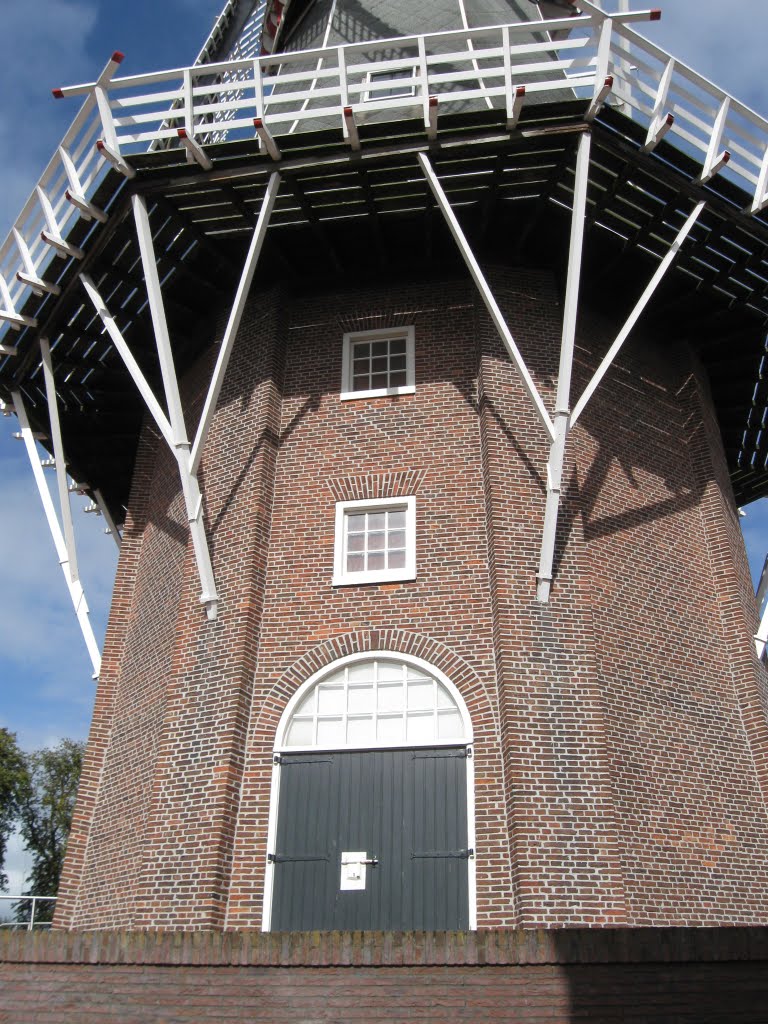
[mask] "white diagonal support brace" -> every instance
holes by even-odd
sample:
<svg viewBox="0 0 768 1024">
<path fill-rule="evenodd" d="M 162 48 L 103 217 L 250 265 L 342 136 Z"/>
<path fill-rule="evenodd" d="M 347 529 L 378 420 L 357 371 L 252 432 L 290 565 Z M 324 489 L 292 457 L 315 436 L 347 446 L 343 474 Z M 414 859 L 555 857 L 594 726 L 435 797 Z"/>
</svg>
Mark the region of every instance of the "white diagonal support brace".
<svg viewBox="0 0 768 1024">
<path fill-rule="evenodd" d="M 22 436 L 59 561 L 91 660 L 94 676 L 98 677 L 101 666 L 101 656 L 90 621 L 88 607 L 83 589 L 79 579 L 74 561 L 74 538 L 70 549 L 65 539 L 44 475 L 33 432 L 30 426 L 22 396 L 19 391 L 12 391 L 12 397 L 14 408 L 20 424 Z M 56 431 L 58 424 L 58 418 L 55 427 L 52 422 L 52 430 Z"/>
<path fill-rule="evenodd" d="M 269 180 L 228 321 L 191 452 L 190 463 L 190 474 L 197 475 L 204 445 L 208 436 L 228 364 L 243 314 L 244 308 L 269 224 L 271 215 L 280 185 L 281 177 L 278 172 L 273 172 Z"/>
<path fill-rule="evenodd" d="M 172 435 L 171 447 L 177 462 L 196 561 L 202 589 L 200 600 L 205 607 L 209 619 L 216 619 L 218 599 L 203 518 L 202 497 L 197 477 L 190 470 L 190 444 L 187 437 L 179 388 L 172 353 L 147 207 L 143 196 L 133 195 L 132 202 L 138 240 L 167 405 Z"/>
<path fill-rule="evenodd" d="M 122 359 L 167 444 L 173 449 L 173 435 L 169 421 L 153 392 L 109 310 L 90 277 L 81 273 L 80 280 L 115 347 Z"/>
<path fill-rule="evenodd" d="M 688 217 L 671 245 L 617 336 L 575 406 L 571 418 L 571 427 L 575 424 L 596 389 L 610 367 L 623 344 L 638 320 L 689 234 L 705 206 L 705 202 L 700 200 Z"/>
<path fill-rule="evenodd" d="M 546 604 L 549 598 L 553 571 L 555 543 L 560 501 L 566 441 L 570 430 L 570 389 L 578 308 L 591 145 L 591 133 L 585 132 L 579 138 L 576 164 L 567 274 L 555 415 L 555 435 L 551 447 L 547 470 L 547 490 L 540 560 L 537 576 L 537 600 Z"/>
<path fill-rule="evenodd" d="M 520 375 L 524 387 L 533 405 L 539 419 L 550 440 L 554 440 L 555 432 L 554 427 L 541 397 L 520 353 L 488 284 L 467 241 L 427 156 L 419 152 L 418 157 L 422 170 L 445 219 L 468 269 L 477 287 L 505 347 Z"/>
<path fill-rule="evenodd" d="M 49 342 L 47 338 L 41 337 L 39 342 L 43 369 L 43 373 L 51 430 L 62 530 L 69 557 L 69 570 L 72 580 L 79 579 L 74 531 L 67 478 L 67 466 L 62 440 L 55 382 Z"/>
</svg>

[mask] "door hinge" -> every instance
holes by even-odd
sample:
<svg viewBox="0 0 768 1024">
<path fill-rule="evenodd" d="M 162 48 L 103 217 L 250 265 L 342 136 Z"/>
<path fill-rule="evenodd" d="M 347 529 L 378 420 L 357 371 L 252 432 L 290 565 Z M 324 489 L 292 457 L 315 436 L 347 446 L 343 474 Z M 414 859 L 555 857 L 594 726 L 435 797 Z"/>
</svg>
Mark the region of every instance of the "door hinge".
<svg viewBox="0 0 768 1024">
<path fill-rule="evenodd" d="M 328 862 L 330 858 L 326 855 L 299 855 L 295 856 L 276 853 L 275 854 L 269 853 L 267 859 L 269 863 L 308 862 Z"/>
<path fill-rule="evenodd" d="M 459 758 L 465 758 L 472 755 L 470 748 L 463 748 L 458 750 L 454 749 L 450 749 L 435 751 L 431 751 L 427 753 L 422 753 L 414 752 L 411 759 L 436 759 Z"/>
<path fill-rule="evenodd" d="M 448 851 L 413 851 L 411 854 L 411 859 L 470 859 L 474 858 L 474 848 L 463 849 Z"/>
</svg>

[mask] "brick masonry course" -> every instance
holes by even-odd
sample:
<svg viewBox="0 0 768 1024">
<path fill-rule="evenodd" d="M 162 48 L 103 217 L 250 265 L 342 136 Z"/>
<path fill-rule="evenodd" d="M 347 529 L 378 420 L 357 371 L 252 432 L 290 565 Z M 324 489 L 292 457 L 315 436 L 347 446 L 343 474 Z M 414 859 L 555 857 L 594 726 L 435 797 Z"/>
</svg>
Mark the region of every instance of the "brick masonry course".
<svg viewBox="0 0 768 1024">
<path fill-rule="evenodd" d="M 323 294 L 276 291 L 251 295 L 201 467 L 207 526 L 221 602 L 218 621 L 206 621 L 172 461 L 148 426 L 140 448 L 85 770 L 62 887 L 57 925 L 76 928 L 242 929 L 261 926 L 274 731 L 289 698 L 310 675 L 348 653 L 387 650 L 417 655 L 444 671 L 463 694 L 474 723 L 478 924 L 487 928 L 758 924 L 768 920 L 766 674 L 753 653 L 756 615 L 745 555 L 707 386 L 694 355 L 684 344 L 636 332 L 570 437 L 551 603 L 534 601 L 549 445 L 471 283 L 456 280 Z M 335 501 L 416 495 L 418 578 L 407 583 L 332 588 Z M 559 297 L 547 272 L 498 270 L 491 275 L 497 298 L 547 404 L 553 406 L 560 328 Z M 340 402 L 343 332 L 408 324 L 416 327 L 416 394 Z M 616 333 L 614 325 L 587 311 L 579 321 L 574 397 Z M 183 382 L 189 409 L 198 409 L 214 352 Z"/>
<path fill-rule="evenodd" d="M 30 1020 L 63 1024 L 109 1020 L 125 1023 L 174 1024 L 204 1020 L 343 1022 L 379 1020 L 405 1024 L 417 1020 L 438 1024 L 449 1021 L 514 1020 L 559 1024 L 586 1019 L 601 1024 L 632 1020 L 705 1024 L 763 1021 L 768 990 L 768 929 L 619 929 L 539 931 L 506 930 L 471 933 L 292 933 L 267 935 L 257 932 L 72 932 L 0 934 L 0 1021 L 7 1024 Z"/>
</svg>

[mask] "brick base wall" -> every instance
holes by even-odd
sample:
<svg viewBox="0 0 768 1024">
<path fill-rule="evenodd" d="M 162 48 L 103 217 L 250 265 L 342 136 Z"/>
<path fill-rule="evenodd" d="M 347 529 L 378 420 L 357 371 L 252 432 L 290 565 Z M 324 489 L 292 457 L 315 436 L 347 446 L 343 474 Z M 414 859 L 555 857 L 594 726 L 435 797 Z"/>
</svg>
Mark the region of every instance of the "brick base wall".
<svg viewBox="0 0 768 1024">
<path fill-rule="evenodd" d="M 764 1022 L 768 995 L 768 929 L 630 929 L 547 931 L 504 930 L 473 933 L 314 933 L 264 934 L 250 931 L 221 933 L 96 932 L 10 933 L 0 935 L 0 1020 L 64 1024 L 115 1021 L 125 1024 L 173 1024 L 190 1021 L 387 1022 L 528 1021 L 551 1024 L 588 1019 L 594 1024 L 631 1021 L 708 1022 Z"/>
</svg>

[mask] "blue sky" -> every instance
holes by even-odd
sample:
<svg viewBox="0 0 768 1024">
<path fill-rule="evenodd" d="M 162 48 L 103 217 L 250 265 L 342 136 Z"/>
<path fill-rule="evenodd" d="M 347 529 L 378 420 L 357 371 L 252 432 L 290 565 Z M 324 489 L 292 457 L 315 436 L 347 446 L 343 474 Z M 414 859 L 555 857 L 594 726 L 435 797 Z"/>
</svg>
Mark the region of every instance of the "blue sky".
<svg viewBox="0 0 768 1024">
<path fill-rule="evenodd" d="M 137 0 L 124 4 L 100 0 L 3 0 L 3 32 L 0 38 L 0 89 L 7 102 L 0 109 L 0 238 L 4 237 L 77 109 L 77 101 L 53 100 L 50 88 L 95 79 L 114 49 L 125 52 L 124 73 L 129 74 L 192 63 L 223 4 L 223 0 Z M 17 422 L 0 417 L 0 546 L 4 611 L 0 619 L 0 724 L 16 732 L 23 747 L 33 749 L 65 737 L 86 738 L 94 692 L 89 661 L 73 613 L 21 443 L 12 439 Z M 768 87 L 765 80 L 765 41 L 768 37 L 768 4 L 763 0 L 739 0 L 731 5 L 718 0 L 670 0 L 663 8 L 662 21 L 641 26 L 643 33 L 768 117 Z M 86 501 L 74 500 L 81 570 L 99 641 L 103 635 L 116 560 L 115 544 L 102 533 L 103 521 L 77 511 Z M 750 507 L 743 525 L 754 574 L 759 571 L 768 545 L 768 512 L 764 501 Z M 24 866 L 16 849 L 10 866 L 13 884 Z"/>
</svg>

